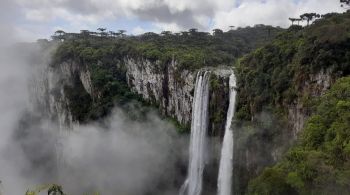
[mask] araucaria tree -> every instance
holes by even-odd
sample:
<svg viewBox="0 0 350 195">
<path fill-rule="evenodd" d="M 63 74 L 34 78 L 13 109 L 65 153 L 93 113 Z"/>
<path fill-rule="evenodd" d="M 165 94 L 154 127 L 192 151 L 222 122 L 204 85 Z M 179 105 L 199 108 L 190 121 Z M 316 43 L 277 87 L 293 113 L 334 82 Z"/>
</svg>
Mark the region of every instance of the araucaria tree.
<svg viewBox="0 0 350 195">
<path fill-rule="evenodd" d="M 219 36 L 223 35 L 223 31 L 220 29 L 213 29 L 213 35 L 215 36 Z"/>
<path fill-rule="evenodd" d="M 106 31 L 106 28 L 99 28 L 96 30 L 100 31 L 100 35 L 101 37 L 105 35 L 105 32 L 103 31 Z"/>
<path fill-rule="evenodd" d="M 309 22 L 317 18 L 320 18 L 321 16 L 320 14 L 312 13 L 306 13 L 300 16 L 300 17 L 302 20 L 306 20 L 307 21 L 307 25 L 308 25 L 311 23 Z"/>
<path fill-rule="evenodd" d="M 289 19 L 292 23 L 292 27 L 294 24 L 294 22 L 297 22 L 299 26 L 299 22 L 303 20 L 300 18 L 289 18 Z"/>
</svg>

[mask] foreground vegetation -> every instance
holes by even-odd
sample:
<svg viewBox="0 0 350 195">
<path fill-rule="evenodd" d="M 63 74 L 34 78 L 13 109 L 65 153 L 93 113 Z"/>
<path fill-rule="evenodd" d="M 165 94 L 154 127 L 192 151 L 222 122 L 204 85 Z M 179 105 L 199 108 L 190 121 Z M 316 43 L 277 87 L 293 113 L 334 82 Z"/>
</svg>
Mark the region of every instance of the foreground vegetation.
<svg viewBox="0 0 350 195">
<path fill-rule="evenodd" d="M 308 120 L 298 144 L 291 149 L 283 160 L 273 167 L 267 169 L 257 178 L 250 183 L 248 194 L 280 195 L 295 194 L 350 194 L 350 95 L 350 77 L 345 77 L 338 80 L 330 90 L 323 96 L 319 99 L 315 99 L 316 109 L 316 113 Z"/>
<path fill-rule="evenodd" d="M 240 92 L 238 113 L 237 115 L 240 120 L 250 120 L 254 113 L 258 113 L 266 109 L 274 108 L 278 112 L 285 112 L 285 105 L 291 104 L 298 97 L 306 100 L 312 95 L 310 91 L 300 91 L 304 87 L 306 81 L 310 80 L 310 75 L 316 74 L 323 71 L 331 77 L 339 77 L 350 74 L 350 13 L 345 14 L 329 14 L 322 19 L 317 21 L 311 26 L 304 28 L 297 26 L 293 26 L 286 32 L 281 34 L 270 44 L 255 51 L 241 59 L 237 66 L 238 82 L 238 88 Z"/>
<path fill-rule="evenodd" d="M 350 75 L 350 12 L 342 14 L 327 14 L 308 27 L 292 26 L 269 44 L 243 57 L 237 64 L 238 89 L 239 93 L 236 117 L 240 128 L 240 133 L 247 137 L 244 143 L 240 146 L 242 151 L 254 151 L 254 158 L 264 160 L 256 161 L 249 173 L 245 170 L 240 173 L 243 177 L 239 187 L 241 193 L 257 195 L 314 194 L 349 194 L 350 173 L 348 147 L 349 139 L 349 104 L 350 78 L 345 76 Z M 289 150 L 281 162 L 274 166 L 266 169 L 262 167 L 274 164 L 276 159 L 272 151 L 285 151 L 293 142 L 288 119 L 290 108 L 298 108 L 306 117 L 311 116 L 300 136 L 296 146 Z M 335 85 L 323 97 L 319 98 L 333 84 Z M 265 170 L 255 180 L 251 181 L 261 170 Z M 244 184 L 249 182 L 249 188 Z M 262 117 L 271 117 L 266 120 Z M 241 171 L 237 168 L 236 173 Z"/>
</svg>

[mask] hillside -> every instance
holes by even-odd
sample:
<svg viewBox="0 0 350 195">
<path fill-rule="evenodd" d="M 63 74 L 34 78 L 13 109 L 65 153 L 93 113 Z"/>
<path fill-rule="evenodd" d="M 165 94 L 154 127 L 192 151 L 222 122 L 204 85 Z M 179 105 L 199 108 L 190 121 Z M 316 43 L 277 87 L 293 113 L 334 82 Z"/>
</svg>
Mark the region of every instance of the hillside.
<svg viewBox="0 0 350 195">
<path fill-rule="evenodd" d="M 138 90 L 138 93 L 133 93 L 130 89 L 130 79 L 138 79 L 137 75 L 128 76 L 127 71 L 135 72 L 138 68 L 132 70 L 127 70 L 132 67 L 131 63 L 141 64 L 148 63 L 149 65 L 142 65 L 139 68 L 149 68 L 149 74 L 160 75 L 157 77 L 163 77 L 162 74 L 170 69 L 172 61 L 176 62 L 176 66 L 173 72 L 166 75 L 172 78 L 182 86 L 185 75 L 180 76 L 187 71 L 194 72 L 201 68 L 206 67 L 230 66 L 236 60 L 241 56 L 266 43 L 273 39 L 278 33 L 283 31 L 283 29 L 270 27 L 270 26 L 259 25 L 255 27 L 241 28 L 223 33 L 223 32 L 212 35 L 202 32 L 185 33 L 181 35 L 175 34 L 166 34 L 160 35 L 153 33 L 148 33 L 134 37 L 111 38 L 99 37 L 93 37 L 70 39 L 59 44 L 51 63 L 51 67 L 60 67 L 62 63 L 74 63 L 75 65 L 84 67 L 91 75 L 91 84 L 95 90 L 90 96 L 79 88 L 73 90 L 68 87 L 65 89 L 71 102 L 72 113 L 75 120 L 81 122 L 85 122 L 92 119 L 93 120 L 106 116 L 115 105 L 121 106 L 132 100 L 144 101 L 146 103 L 158 105 L 163 103 L 156 98 L 148 97 L 148 91 L 146 97 L 142 98 L 142 91 Z M 164 87 L 158 87 L 156 94 L 149 94 L 152 96 L 164 96 L 160 93 L 167 93 L 168 89 L 161 89 Z M 188 117 L 185 121 L 178 121 L 183 124 L 189 123 Z M 159 78 L 158 82 L 169 82 L 169 81 Z M 151 83 L 147 85 L 152 85 L 153 81 L 145 81 Z M 189 104 L 187 109 L 191 109 L 191 105 Z M 167 116 L 166 111 L 162 112 Z M 44 46 L 48 43 L 43 42 Z M 139 74 L 144 72 L 140 70 Z"/>
<path fill-rule="evenodd" d="M 239 96 L 237 113 L 238 141 L 236 158 L 241 160 L 236 166 L 239 171 L 240 183 L 241 194 L 246 190 L 246 182 L 253 178 L 263 170 L 265 166 L 270 166 L 282 159 L 282 163 L 278 163 L 275 167 L 267 169 L 257 179 L 250 183 L 249 194 L 312 194 L 326 190 L 330 193 L 334 188 L 325 189 L 326 184 L 339 189 L 339 194 L 344 194 L 347 178 L 346 171 L 339 175 L 340 170 L 347 170 L 346 145 L 346 135 L 342 134 L 342 130 L 348 129 L 346 103 L 349 99 L 348 92 L 349 86 L 348 79 L 339 79 L 350 74 L 350 13 L 344 14 L 329 14 L 307 27 L 292 26 L 269 44 L 243 57 L 237 64 L 238 84 Z M 288 148 L 296 143 L 303 143 L 290 150 L 287 156 L 284 155 Z"/>
</svg>

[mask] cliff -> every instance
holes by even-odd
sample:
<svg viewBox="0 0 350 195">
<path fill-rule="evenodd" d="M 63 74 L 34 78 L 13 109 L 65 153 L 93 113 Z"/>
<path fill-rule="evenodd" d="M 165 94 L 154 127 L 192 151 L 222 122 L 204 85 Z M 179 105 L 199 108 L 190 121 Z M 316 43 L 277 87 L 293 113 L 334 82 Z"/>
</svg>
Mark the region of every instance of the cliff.
<svg viewBox="0 0 350 195">
<path fill-rule="evenodd" d="M 239 91 L 236 127 L 237 131 L 235 158 L 240 160 L 235 164 L 240 180 L 236 182 L 238 193 L 246 193 L 248 181 L 260 174 L 267 167 L 279 162 L 290 148 L 303 134 L 303 130 L 308 119 L 314 114 L 318 99 L 327 92 L 337 79 L 349 74 L 349 39 L 347 26 L 349 22 L 349 14 L 331 14 L 305 28 L 293 26 L 286 32 L 281 34 L 270 44 L 255 51 L 241 59 L 237 66 Z"/>
<path fill-rule="evenodd" d="M 142 58 L 135 58 L 127 57 L 116 66 L 125 76 L 128 89 L 136 95 L 139 95 L 144 102 L 158 107 L 160 113 L 164 116 L 173 118 L 188 129 L 191 121 L 191 114 L 195 81 L 197 71 L 190 71 L 184 70 L 180 73 L 177 69 L 177 62 L 173 59 L 161 72 L 154 68 L 158 66 L 155 62 Z M 41 93 L 35 92 L 39 94 L 45 93 L 49 98 L 38 98 L 48 101 L 44 105 L 50 104 L 50 113 L 57 113 L 59 121 L 66 122 L 69 127 L 73 121 L 76 123 L 84 122 L 87 116 L 81 116 L 89 114 L 87 109 L 85 113 L 80 113 L 74 110 L 76 106 L 85 107 L 89 109 L 93 109 L 95 105 L 100 105 L 104 99 L 106 95 L 97 82 L 92 82 L 92 78 L 96 77 L 95 73 L 89 64 L 80 63 L 73 60 L 69 60 L 50 68 L 45 69 L 43 75 L 47 75 L 39 81 L 40 85 L 44 85 Z M 229 67 L 221 67 L 219 68 L 208 68 L 212 70 L 210 93 L 210 121 L 208 135 L 223 135 L 227 105 L 228 105 L 228 78 L 232 71 Z M 77 99 L 70 89 L 80 92 L 77 95 L 85 97 Z M 102 63 L 98 66 L 104 66 Z M 127 71 L 123 72 L 124 68 Z M 116 78 L 111 79 L 116 81 Z"/>
</svg>

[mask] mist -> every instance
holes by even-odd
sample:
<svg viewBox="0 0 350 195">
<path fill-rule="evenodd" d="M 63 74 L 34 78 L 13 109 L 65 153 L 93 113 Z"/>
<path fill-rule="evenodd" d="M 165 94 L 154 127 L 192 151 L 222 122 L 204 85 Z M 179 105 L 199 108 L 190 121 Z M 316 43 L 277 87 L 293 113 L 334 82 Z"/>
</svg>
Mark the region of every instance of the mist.
<svg viewBox="0 0 350 195">
<path fill-rule="evenodd" d="M 156 111 L 150 111 L 144 120 L 133 120 L 121 109 L 116 107 L 111 115 L 101 123 L 93 123 L 82 125 L 75 124 L 72 128 L 62 129 L 56 121 L 50 119 L 35 103 L 31 89 L 33 78 L 38 76 L 38 72 L 49 64 L 51 53 L 56 47 L 52 46 L 49 50 L 42 51 L 39 45 L 35 43 L 17 44 L 13 40 L 9 46 L 0 49 L 0 106 L 1 110 L 0 121 L 1 134 L 0 139 L 0 195 L 23 195 L 28 189 L 33 190 L 38 186 L 44 184 L 55 184 L 62 185 L 65 194 L 78 194 L 99 192 L 103 194 L 126 194 L 130 195 L 149 194 L 176 194 L 180 184 L 177 180 L 182 181 L 178 177 L 178 162 L 186 160 L 187 139 L 177 134 L 174 126 L 160 118 Z"/>
</svg>

